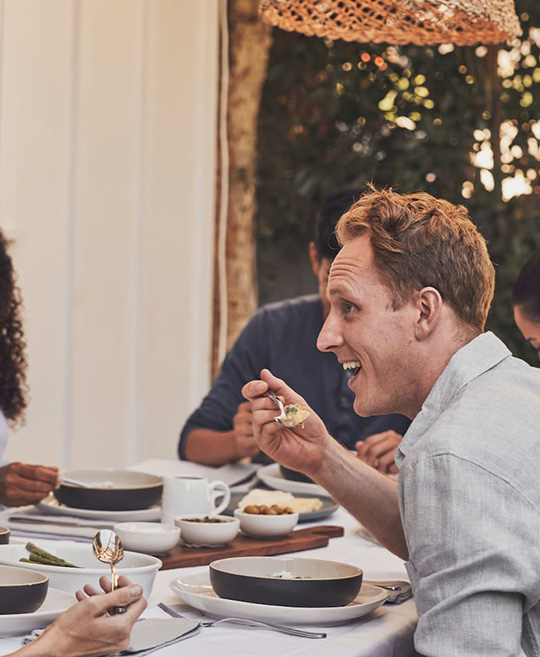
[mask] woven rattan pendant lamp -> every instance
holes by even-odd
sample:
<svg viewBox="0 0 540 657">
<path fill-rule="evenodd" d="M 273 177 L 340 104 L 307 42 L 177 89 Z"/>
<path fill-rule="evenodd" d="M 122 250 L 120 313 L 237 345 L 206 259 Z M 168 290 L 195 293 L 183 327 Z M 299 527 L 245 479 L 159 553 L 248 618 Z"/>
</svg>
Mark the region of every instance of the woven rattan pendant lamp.
<svg viewBox="0 0 540 657">
<path fill-rule="evenodd" d="M 520 34 L 519 22 L 515 12 L 514 0 L 261 0 L 260 10 L 264 21 L 288 31 L 296 31 L 307 35 L 362 42 L 385 42 L 393 44 L 409 44 L 426 45 L 452 43 L 457 45 L 492 44 L 509 40 Z"/>
</svg>

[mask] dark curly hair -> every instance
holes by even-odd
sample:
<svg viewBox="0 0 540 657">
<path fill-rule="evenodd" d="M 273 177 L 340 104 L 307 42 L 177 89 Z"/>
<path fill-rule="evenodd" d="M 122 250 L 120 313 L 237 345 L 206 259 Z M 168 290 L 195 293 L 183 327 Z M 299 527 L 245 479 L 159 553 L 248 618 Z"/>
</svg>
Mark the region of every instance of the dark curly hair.
<svg viewBox="0 0 540 657">
<path fill-rule="evenodd" d="M 512 307 L 519 306 L 523 312 L 533 323 L 540 323 L 540 249 L 532 255 L 523 268 L 513 288 L 512 303 Z"/>
<path fill-rule="evenodd" d="M 24 412 L 27 405 L 27 395 L 26 376 L 27 364 L 25 351 L 26 347 L 20 313 L 22 303 L 20 291 L 15 282 L 15 275 L 11 258 L 8 253 L 8 242 L 0 230 L 0 408 L 12 426 L 22 423 L 24 419 Z"/>
</svg>

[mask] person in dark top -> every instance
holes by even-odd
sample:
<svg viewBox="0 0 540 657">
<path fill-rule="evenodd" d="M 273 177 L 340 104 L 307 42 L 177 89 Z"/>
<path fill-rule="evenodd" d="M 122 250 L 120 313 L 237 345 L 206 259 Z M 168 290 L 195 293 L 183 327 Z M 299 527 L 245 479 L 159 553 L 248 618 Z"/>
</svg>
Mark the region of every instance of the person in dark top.
<svg viewBox="0 0 540 657">
<path fill-rule="evenodd" d="M 540 248 L 533 255 L 525 265 L 520 274 L 514 286 L 512 300 L 515 323 L 525 339 L 536 352 L 540 361 Z"/>
<path fill-rule="evenodd" d="M 316 221 L 314 241 L 308 246 L 313 272 L 319 281 L 319 293 L 267 305 L 258 310 L 242 332 L 224 360 L 219 375 L 198 409 L 189 417 L 181 433 L 178 449 L 180 458 L 210 465 L 219 465 L 246 457 L 258 457 L 258 447 L 252 433 L 250 404 L 243 399 L 241 391 L 244 384 L 260 375 L 261 369 L 268 368 L 277 376 L 287 381 L 292 388 L 299 391 L 314 410 L 324 421 L 331 435 L 350 450 L 356 449 L 360 458 L 385 473 L 397 472 L 393 459 L 396 448 L 410 421 L 402 415 L 387 415 L 362 418 L 355 414 L 353 408 L 354 395 L 347 384 L 349 374 L 331 354 L 319 351 L 316 346 L 317 338 L 329 310 L 326 289 L 330 267 L 339 250 L 334 231 L 338 219 L 365 191 L 361 188 L 349 188 L 329 197 L 323 205 Z"/>
</svg>

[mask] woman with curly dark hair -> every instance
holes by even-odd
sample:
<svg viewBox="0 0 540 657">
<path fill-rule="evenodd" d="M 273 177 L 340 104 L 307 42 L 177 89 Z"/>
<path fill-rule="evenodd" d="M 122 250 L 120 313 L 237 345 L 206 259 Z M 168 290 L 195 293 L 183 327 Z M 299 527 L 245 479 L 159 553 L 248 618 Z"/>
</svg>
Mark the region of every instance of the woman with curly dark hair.
<svg viewBox="0 0 540 657">
<path fill-rule="evenodd" d="M 25 408 L 27 404 L 25 344 L 21 316 L 21 294 L 15 283 L 15 275 L 11 258 L 8 253 L 7 241 L 0 230 L 0 458 L 4 450 L 8 433 L 8 422 L 13 428 L 23 421 Z M 0 504 L 15 506 L 36 503 L 48 494 L 57 484 L 58 468 L 31 465 L 15 462 L 0 466 Z"/>
<path fill-rule="evenodd" d="M 540 361 L 540 248 L 531 257 L 522 270 L 514 286 L 512 301 L 515 323 L 525 339 L 537 353 Z"/>
</svg>

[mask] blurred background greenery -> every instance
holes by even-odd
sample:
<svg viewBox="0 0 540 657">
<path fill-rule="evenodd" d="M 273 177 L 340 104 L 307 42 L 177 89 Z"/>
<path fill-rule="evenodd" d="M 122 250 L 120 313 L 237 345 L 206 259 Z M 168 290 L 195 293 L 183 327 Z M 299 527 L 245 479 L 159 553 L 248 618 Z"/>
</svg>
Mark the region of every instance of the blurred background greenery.
<svg viewBox="0 0 540 657">
<path fill-rule="evenodd" d="M 507 343 L 514 353 L 537 365 L 536 357 L 515 328 L 509 301 L 513 282 L 528 257 L 540 244 L 540 3 L 536 0 L 515 0 L 523 31 L 522 37 L 503 47 L 431 47 L 374 45 L 325 40 L 275 29 L 259 117 L 258 203 L 257 228 L 259 304 L 317 290 L 309 269 L 307 245 L 312 236 L 314 212 L 324 197 L 346 185 L 372 180 L 377 186 L 391 186 L 402 193 L 422 190 L 466 206 L 486 238 L 497 273 L 496 296 L 487 326 Z"/>
</svg>

